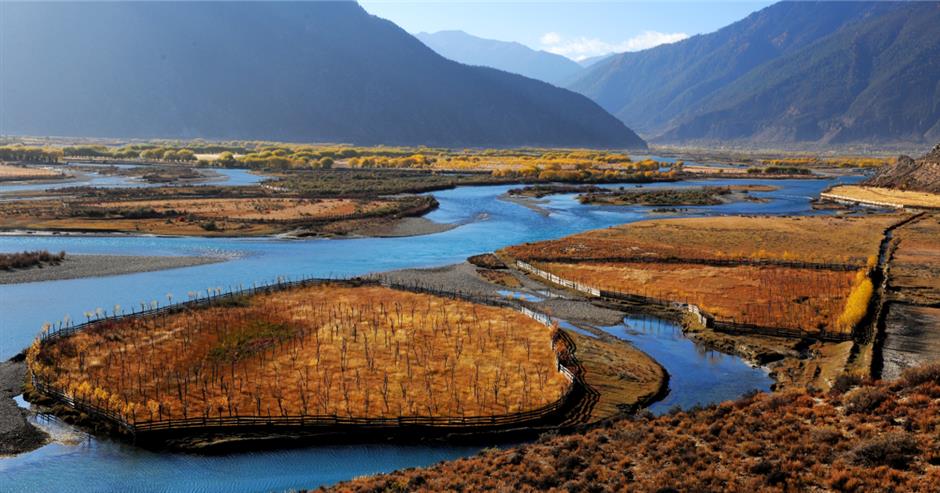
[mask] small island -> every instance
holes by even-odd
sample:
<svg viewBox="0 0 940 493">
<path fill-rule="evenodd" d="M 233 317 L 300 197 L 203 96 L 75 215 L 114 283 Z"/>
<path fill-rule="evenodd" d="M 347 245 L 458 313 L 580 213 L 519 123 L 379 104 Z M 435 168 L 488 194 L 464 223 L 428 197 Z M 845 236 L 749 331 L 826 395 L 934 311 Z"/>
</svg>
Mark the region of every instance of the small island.
<svg viewBox="0 0 940 493">
<path fill-rule="evenodd" d="M 578 196 L 578 200 L 583 204 L 620 206 L 627 205 L 652 206 L 709 206 L 725 204 L 740 201 L 763 201 L 748 192 L 765 192 L 774 191 L 776 187 L 761 185 L 735 185 L 718 187 L 711 186 L 699 187 L 647 189 L 603 189 L 586 192 Z"/>
<path fill-rule="evenodd" d="M 136 315 L 91 320 L 85 325 L 43 334 L 26 354 L 33 388 L 26 393 L 31 401 L 49 404 L 58 415 L 93 429 L 134 437 L 140 444 L 213 432 L 227 435 L 262 430 L 331 433 L 368 431 L 377 436 L 394 436 L 407 429 L 422 429 L 427 436 L 440 431 L 469 433 L 526 426 L 543 426 L 563 421 L 580 388 L 572 342 L 561 331 L 545 323 L 548 318 L 504 306 L 488 305 L 426 292 L 386 287 L 371 281 L 329 281 L 311 280 L 204 298 Z"/>
</svg>

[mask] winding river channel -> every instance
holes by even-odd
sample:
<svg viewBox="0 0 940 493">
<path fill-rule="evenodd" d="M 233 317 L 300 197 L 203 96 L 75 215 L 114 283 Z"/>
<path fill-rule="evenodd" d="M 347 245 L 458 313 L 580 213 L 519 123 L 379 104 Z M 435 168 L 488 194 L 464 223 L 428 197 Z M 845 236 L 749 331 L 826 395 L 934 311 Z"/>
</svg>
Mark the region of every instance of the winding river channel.
<svg viewBox="0 0 940 493">
<path fill-rule="evenodd" d="M 107 277 L 54 281 L 0 286 L 0 359 L 10 358 L 28 345 L 43 323 L 60 320 L 67 315 L 79 322 L 84 312 L 100 307 L 110 311 L 116 303 L 126 308 L 155 300 L 165 303 L 168 292 L 183 300 L 188 292 L 271 281 L 278 276 L 348 276 L 405 268 L 441 266 L 456 263 L 471 255 L 522 242 L 542 240 L 622 223 L 662 216 L 645 207 L 604 207 L 581 205 L 572 194 L 549 196 L 539 202 L 540 211 L 500 198 L 511 186 L 462 187 L 434 193 L 441 206 L 425 217 L 436 222 L 460 225 L 448 231 L 419 237 L 289 240 L 270 238 L 209 239 L 184 237 L 78 236 L 46 235 L 0 236 L 0 251 L 63 250 L 71 254 L 200 255 L 227 257 L 226 262 L 162 271 Z M 463 446 L 375 445 L 323 446 L 289 450 L 212 456 L 149 452 L 105 439 L 88 437 L 65 425 L 39 417 L 39 421 L 58 439 L 37 451 L 10 458 L 0 458 L 0 491 L 206 491 L 272 491 L 314 487 L 361 475 L 427 464 L 475 453 L 480 448 Z M 627 317 L 621 325 L 603 328 L 613 335 L 629 341 L 661 363 L 671 373 L 670 394 L 653 408 L 654 412 L 735 398 L 751 389 L 767 390 L 771 382 L 764 369 L 753 368 L 735 356 L 707 351 L 686 339 L 675 325 L 659 320 Z M 645 188 L 682 186 L 764 184 L 778 187 L 776 191 L 752 193 L 768 200 L 691 208 L 677 216 L 728 214 L 814 214 L 809 201 L 835 181 L 821 180 L 715 180 L 652 184 Z M 859 180 L 858 176 L 837 178 L 845 183 Z"/>
</svg>

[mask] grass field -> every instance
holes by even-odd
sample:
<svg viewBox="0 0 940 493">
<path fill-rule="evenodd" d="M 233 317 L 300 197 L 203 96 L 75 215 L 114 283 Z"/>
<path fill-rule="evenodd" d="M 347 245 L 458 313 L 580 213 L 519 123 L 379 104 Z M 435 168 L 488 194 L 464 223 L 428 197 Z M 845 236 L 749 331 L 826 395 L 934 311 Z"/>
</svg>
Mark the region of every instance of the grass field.
<svg viewBox="0 0 940 493">
<path fill-rule="evenodd" d="M 514 310 L 374 286 L 317 285 L 241 299 L 224 306 L 196 309 L 150 319 L 131 318 L 32 348 L 29 361 L 33 372 L 75 397 L 139 421 L 202 416 L 334 415 L 354 417 L 441 416 L 449 417 L 502 415 L 535 409 L 557 401 L 572 383 L 559 371 L 550 328 Z"/>
<path fill-rule="evenodd" d="M 808 331 L 823 329 L 832 331 L 840 329 L 838 322 L 856 276 L 856 272 L 757 266 L 716 266 L 670 263 L 546 263 L 536 263 L 537 267 L 565 278 L 606 290 L 666 300 L 687 302 L 697 305 L 720 321 L 788 328 L 801 328 Z"/>
<path fill-rule="evenodd" d="M 29 167 L 0 164 L 0 180 L 18 180 L 41 179 L 63 177 L 62 173 L 51 169 L 34 167 Z"/>
<path fill-rule="evenodd" d="M 915 208 L 920 207 L 940 209 L 940 194 L 875 187 L 871 187 L 851 185 L 844 185 L 833 188 L 823 195 L 824 198 L 829 198 L 881 205 L 892 204 L 899 207 L 910 207 Z"/>
<path fill-rule="evenodd" d="M 259 197 L 234 198 L 226 197 L 163 197 L 161 189 L 149 189 L 145 192 L 154 196 L 146 199 L 130 200 L 124 197 L 111 198 L 119 192 L 108 192 L 105 200 L 88 197 L 68 197 L 4 202 L 0 204 L 0 229 L 14 229 L 110 232 L 114 231 L 170 235 L 195 235 L 199 236 L 230 235 L 248 236 L 281 233 L 299 228 L 305 231 L 318 232 L 332 228 L 342 232 L 342 226 L 333 223 L 372 219 L 382 219 L 411 211 L 416 214 L 434 207 L 433 199 L 421 196 L 390 198 L 335 198 Z M 221 192 L 207 190 L 207 194 Z"/>
<path fill-rule="evenodd" d="M 656 260 L 681 259 L 730 260 L 768 260 L 823 263 L 845 263 L 863 267 L 876 257 L 884 229 L 900 220 L 901 216 L 884 215 L 871 217 L 770 217 L 740 216 L 670 219 L 638 222 L 579 234 L 556 240 L 512 246 L 503 250 L 505 254 L 520 260 L 569 261 L 600 259 L 633 259 Z"/>
<path fill-rule="evenodd" d="M 318 219 L 350 215 L 357 213 L 372 212 L 392 203 L 384 200 L 328 199 L 266 198 L 206 198 L 201 199 L 124 201 L 99 203 L 93 206 L 103 209 L 151 210 L 161 214 L 170 213 L 177 215 L 195 215 L 202 218 L 219 220 L 237 219 L 284 221 L 307 219 Z"/>
<path fill-rule="evenodd" d="M 499 251 L 501 257 L 525 261 L 564 279 L 600 289 L 672 302 L 695 304 L 720 322 L 812 332 L 850 334 L 864 318 L 874 287 L 867 274 L 875 264 L 885 229 L 906 217 L 898 214 L 860 217 L 747 217 L 737 216 L 646 221 L 583 233 L 560 239 L 514 246 Z"/>
</svg>

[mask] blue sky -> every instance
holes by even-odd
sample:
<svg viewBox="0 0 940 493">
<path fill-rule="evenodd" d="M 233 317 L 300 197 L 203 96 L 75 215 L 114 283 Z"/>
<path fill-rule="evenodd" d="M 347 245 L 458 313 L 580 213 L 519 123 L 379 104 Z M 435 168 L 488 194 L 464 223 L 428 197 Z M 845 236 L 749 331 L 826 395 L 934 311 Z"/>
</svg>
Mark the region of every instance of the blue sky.
<svg viewBox="0 0 940 493">
<path fill-rule="evenodd" d="M 371 13 L 390 20 L 412 33 L 445 30 L 462 30 L 480 37 L 509 41 L 516 41 L 537 49 L 544 49 L 578 59 L 610 52 L 634 51 L 664 42 L 675 41 L 684 37 L 714 31 L 772 3 L 768 1 L 622 1 L 481 0 L 471 1 L 413 0 L 360 0 L 360 4 Z"/>
</svg>

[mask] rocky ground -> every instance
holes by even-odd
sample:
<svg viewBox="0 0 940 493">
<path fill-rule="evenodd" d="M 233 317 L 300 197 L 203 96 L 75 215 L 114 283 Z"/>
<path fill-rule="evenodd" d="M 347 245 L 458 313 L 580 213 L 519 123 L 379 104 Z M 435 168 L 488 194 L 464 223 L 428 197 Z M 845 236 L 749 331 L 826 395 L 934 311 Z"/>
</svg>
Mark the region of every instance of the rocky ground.
<svg viewBox="0 0 940 493">
<path fill-rule="evenodd" d="M 921 159 L 915 160 L 907 156 L 900 156 L 896 164 L 879 169 L 873 177 L 866 181 L 864 185 L 877 187 L 892 188 L 925 192 L 940 193 L 940 143 Z"/>
<path fill-rule="evenodd" d="M 38 448 L 47 442 L 48 436 L 29 422 L 27 418 L 29 412 L 19 407 L 13 398 L 21 393 L 26 372 L 26 365 L 22 358 L 16 358 L 0 363 L 0 456 L 23 453 Z"/>
<path fill-rule="evenodd" d="M 370 224 L 360 229 L 354 230 L 353 234 L 357 235 L 373 237 L 404 237 L 425 235 L 447 231 L 456 227 L 458 225 L 437 223 L 422 217 L 406 217 L 399 219 L 390 221 L 386 220 L 376 224 Z"/>
<path fill-rule="evenodd" d="M 182 256 L 177 257 L 159 256 L 84 255 L 75 255 L 69 254 L 60 264 L 8 271 L 0 271 L 0 284 L 10 284 L 93 277 L 135 273 L 194 266 L 224 261 L 224 258 L 210 257 Z"/>
</svg>

